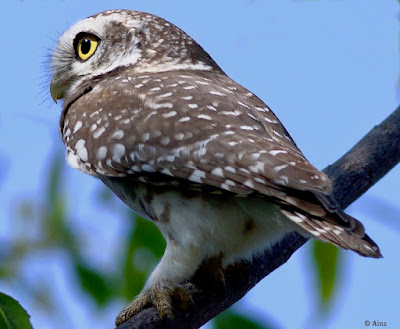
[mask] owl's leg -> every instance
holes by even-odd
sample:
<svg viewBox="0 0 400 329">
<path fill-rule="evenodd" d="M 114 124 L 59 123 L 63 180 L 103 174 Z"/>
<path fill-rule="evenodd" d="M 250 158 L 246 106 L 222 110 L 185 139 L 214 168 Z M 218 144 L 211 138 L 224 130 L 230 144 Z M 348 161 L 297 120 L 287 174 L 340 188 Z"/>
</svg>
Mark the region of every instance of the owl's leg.
<svg viewBox="0 0 400 329">
<path fill-rule="evenodd" d="M 121 324 L 142 310 L 153 305 L 158 309 L 161 318 L 173 318 L 173 301 L 179 302 L 179 307 L 186 308 L 192 304 L 191 294 L 196 290 L 192 286 L 182 283 L 186 280 L 190 279 L 200 265 L 204 258 L 204 254 L 201 247 L 186 248 L 184 249 L 173 240 L 169 240 L 162 259 L 148 279 L 141 293 L 129 304 L 121 311 L 116 320 L 117 325 Z"/>
</svg>

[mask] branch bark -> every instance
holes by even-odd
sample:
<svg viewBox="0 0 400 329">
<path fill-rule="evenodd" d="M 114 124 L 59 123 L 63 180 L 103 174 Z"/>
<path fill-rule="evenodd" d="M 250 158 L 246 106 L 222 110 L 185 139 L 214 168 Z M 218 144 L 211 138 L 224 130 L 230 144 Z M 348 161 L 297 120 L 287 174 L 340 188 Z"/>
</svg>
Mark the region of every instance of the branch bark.
<svg viewBox="0 0 400 329">
<path fill-rule="evenodd" d="M 199 288 L 199 292 L 194 295 L 194 308 L 186 311 L 176 309 L 175 318 L 171 320 L 161 320 L 156 309 L 152 307 L 144 310 L 116 328 L 119 329 L 140 329 L 173 328 L 179 329 L 198 328 L 205 323 L 229 307 L 241 298 L 263 278 L 286 262 L 295 251 L 308 240 L 298 234 L 287 236 L 269 251 L 254 259 L 251 263 L 241 264 L 240 269 L 237 265 L 227 270 L 225 278 L 225 291 L 207 289 L 206 285 L 202 284 L 199 273 L 190 280 Z M 400 161 L 400 106 L 385 120 L 380 124 L 376 126 L 350 150 L 342 157 L 333 164 L 323 170 L 332 180 L 335 197 L 343 209 L 347 207 L 364 193 Z"/>
</svg>

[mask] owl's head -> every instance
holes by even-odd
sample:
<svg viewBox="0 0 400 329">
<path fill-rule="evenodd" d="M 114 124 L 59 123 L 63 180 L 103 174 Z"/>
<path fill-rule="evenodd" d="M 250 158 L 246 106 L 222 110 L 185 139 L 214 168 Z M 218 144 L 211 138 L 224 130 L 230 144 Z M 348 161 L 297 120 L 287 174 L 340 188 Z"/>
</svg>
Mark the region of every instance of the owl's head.
<svg viewBox="0 0 400 329">
<path fill-rule="evenodd" d="M 53 78 L 50 85 L 51 94 L 54 100 L 61 99 L 74 92 L 75 88 L 83 82 L 118 69 L 129 67 L 134 75 L 147 72 L 159 72 L 184 69 L 207 70 L 220 69 L 207 53 L 191 38 L 179 28 L 163 19 L 154 15 L 137 11 L 121 10 L 111 10 L 96 14 L 80 21 L 71 27 L 60 37 L 57 45 L 51 57 L 51 68 L 53 72 Z"/>
</svg>

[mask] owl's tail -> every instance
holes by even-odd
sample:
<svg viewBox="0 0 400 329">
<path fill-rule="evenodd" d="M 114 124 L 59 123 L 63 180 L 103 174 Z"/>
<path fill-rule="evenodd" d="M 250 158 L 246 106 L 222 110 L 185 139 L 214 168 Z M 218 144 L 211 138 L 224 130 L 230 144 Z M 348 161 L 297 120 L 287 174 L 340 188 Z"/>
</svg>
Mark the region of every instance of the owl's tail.
<svg viewBox="0 0 400 329">
<path fill-rule="evenodd" d="M 383 257 L 377 244 L 366 234 L 362 223 L 347 214 L 344 214 L 348 217 L 348 221 L 352 223 L 352 228 L 344 227 L 338 225 L 334 223 L 331 218 L 318 218 L 306 213 L 301 212 L 294 209 L 282 208 L 281 211 L 285 216 L 308 232 L 314 237 L 322 241 L 334 244 L 345 249 L 349 249 L 354 251 L 362 256 L 376 258 L 381 258 Z M 326 217 L 336 216 L 335 214 L 327 213 Z"/>
</svg>

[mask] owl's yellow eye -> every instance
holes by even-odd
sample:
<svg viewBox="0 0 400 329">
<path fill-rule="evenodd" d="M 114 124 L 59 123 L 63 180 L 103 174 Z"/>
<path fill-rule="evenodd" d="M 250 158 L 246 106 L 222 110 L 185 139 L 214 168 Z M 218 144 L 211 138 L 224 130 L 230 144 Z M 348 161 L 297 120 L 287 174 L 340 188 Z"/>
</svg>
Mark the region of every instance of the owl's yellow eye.
<svg viewBox="0 0 400 329">
<path fill-rule="evenodd" d="M 90 58 L 95 52 L 97 48 L 99 41 L 99 39 L 95 36 L 91 34 L 83 33 L 85 34 L 78 34 L 75 49 L 77 55 L 80 59 L 84 61 Z"/>
</svg>

